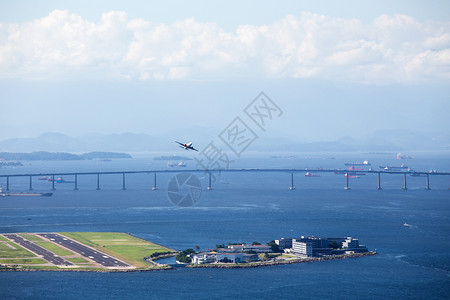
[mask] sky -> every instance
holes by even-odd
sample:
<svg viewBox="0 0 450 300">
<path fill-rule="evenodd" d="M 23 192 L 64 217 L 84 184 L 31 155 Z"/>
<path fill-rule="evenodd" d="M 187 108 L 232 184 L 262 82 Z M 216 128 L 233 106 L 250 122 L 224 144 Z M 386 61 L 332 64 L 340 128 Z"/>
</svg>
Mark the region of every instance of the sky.
<svg viewBox="0 0 450 300">
<path fill-rule="evenodd" d="M 291 136 L 304 141 L 336 140 L 344 136 L 362 138 L 378 130 L 409 130 L 439 135 L 450 135 L 450 1 L 156 1 L 0 1 L 0 106 L 2 110 L 0 140 L 9 138 L 32 137 L 51 131 L 77 136 L 93 132 L 105 134 L 131 132 L 158 135 L 173 131 L 199 127 L 216 129 L 218 134 L 237 116 L 245 116 L 244 109 L 263 90 L 283 111 L 282 116 L 273 121 L 265 134 Z"/>
</svg>

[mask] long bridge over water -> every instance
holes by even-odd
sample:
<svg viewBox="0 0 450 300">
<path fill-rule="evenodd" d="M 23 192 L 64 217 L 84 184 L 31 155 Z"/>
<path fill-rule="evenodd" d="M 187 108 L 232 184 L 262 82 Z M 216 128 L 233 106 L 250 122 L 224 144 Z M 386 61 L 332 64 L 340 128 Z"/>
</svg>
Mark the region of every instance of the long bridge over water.
<svg viewBox="0 0 450 300">
<path fill-rule="evenodd" d="M 425 186 L 426 191 L 430 189 L 430 176 L 450 176 L 450 173 L 444 172 L 423 172 L 375 170 L 353 170 L 331 169 L 283 169 L 251 168 L 245 168 L 241 169 L 219 169 L 209 170 L 199 169 L 155 170 L 127 171 L 112 171 L 90 172 L 63 172 L 41 173 L 33 173 L 0 175 L 0 178 L 6 178 L 6 191 L 10 191 L 10 179 L 20 177 L 29 177 L 29 190 L 33 190 L 33 178 L 38 177 L 48 177 L 52 183 L 52 190 L 55 190 L 56 177 L 61 176 L 73 176 L 74 190 L 78 190 L 78 177 L 88 175 L 96 175 L 97 190 L 100 190 L 100 176 L 113 175 L 122 175 L 122 189 L 126 191 L 126 175 L 131 174 L 154 174 L 152 190 L 157 190 L 157 174 L 166 173 L 208 173 L 208 185 L 207 189 L 212 189 L 212 174 L 215 173 L 229 172 L 267 173 L 271 172 L 276 173 L 290 173 L 290 184 L 289 189 L 295 189 L 294 182 L 294 174 L 307 172 L 314 173 L 331 173 L 344 174 L 346 179 L 344 189 L 350 189 L 349 182 L 350 177 L 365 174 L 373 174 L 377 175 L 377 189 L 381 190 L 381 175 L 403 175 L 403 189 L 407 190 L 407 176 L 412 174 L 416 176 L 426 177 Z"/>
</svg>

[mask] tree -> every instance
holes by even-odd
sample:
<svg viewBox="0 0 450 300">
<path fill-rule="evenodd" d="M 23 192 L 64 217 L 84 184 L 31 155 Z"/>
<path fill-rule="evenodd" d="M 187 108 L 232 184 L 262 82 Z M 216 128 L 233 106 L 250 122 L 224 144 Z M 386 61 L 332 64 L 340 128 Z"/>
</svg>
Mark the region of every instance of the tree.
<svg viewBox="0 0 450 300">
<path fill-rule="evenodd" d="M 201 249 L 200 248 L 199 245 L 196 245 L 195 248 L 197 250 Z"/>
<path fill-rule="evenodd" d="M 190 257 L 188 255 L 195 253 L 196 252 L 192 249 L 190 248 L 185 250 L 184 250 L 180 252 L 180 253 L 176 255 L 176 260 L 180 262 L 186 263 L 190 263 L 192 261 Z"/>
<path fill-rule="evenodd" d="M 275 242 L 273 239 L 271 242 L 267 243 L 267 245 L 271 247 L 271 251 L 274 253 L 282 253 L 283 251 Z"/>
<path fill-rule="evenodd" d="M 261 245 L 261 243 L 255 241 L 255 242 L 252 243 L 252 245 Z"/>
<path fill-rule="evenodd" d="M 180 253 L 176 256 L 176 260 L 180 262 L 186 263 L 190 263 L 191 262 L 191 258 L 187 256 L 182 252 Z"/>
</svg>

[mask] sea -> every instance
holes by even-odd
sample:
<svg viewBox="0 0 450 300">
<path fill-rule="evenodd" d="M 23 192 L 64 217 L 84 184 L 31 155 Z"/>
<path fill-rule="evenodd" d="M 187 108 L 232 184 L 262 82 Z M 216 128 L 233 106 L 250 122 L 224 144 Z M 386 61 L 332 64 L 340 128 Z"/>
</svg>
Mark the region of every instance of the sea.
<svg viewBox="0 0 450 300">
<path fill-rule="evenodd" d="M 377 190 L 378 179 L 376 175 L 367 175 L 349 179 L 350 190 L 345 190 L 345 175 L 323 174 L 319 177 L 306 177 L 304 172 L 294 173 L 294 190 L 289 190 L 291 173 L 239 173 L 223 172 L 214 176 L 211 190 L 206 189 L 209 175 L 205 172 L 194 172 L 202 188 L 193 206 L 185 207 L 175 206 L 169 197 L 168 184 L 177 173 L 157 174 L 157 190 L 153 190 L 153 173 L 126 175 L 126 190 L 122 190 L 122 175 L 100 175 L 100 190 L 96 190 L 98 178 L 94 175 L 78 176 L 78 190 L 73 190 L 73 178 L 64 175 L 65 183 L 56 183 L 53 197 L 0 197 L 0 232 L 59 232 L 76 231 L 125 232 L 168 247 L 181 250 L 189 248 L 212 249 L 218 244 L 233 242 L 267 242 L 281 238 L 292 238 L 309 235 L 328 237 L 354 237 L 379 255 L 359 258 L 247 269 L 191 269 L 180 266 L 168 271 L 113 273 L 38 271 L 34 272 L 0 272 L 0 299 L 303 299 L 450 299 L 450 176 L 430 175 L 430 190 L 425 190 L 426 178 L 407 176 L 407 190 L 403 190 L 403 175 L 381 175 L 381 190 Z M 344 163 L 370 160 L 373 170 L 385 165 L 398 166 L 402 163 L 417 171 L 450 171 L 450 156 L 448 152 L 426 152 L 408 153 L 413 159 L 397 160 L 396 153 L 294 153 L 276 154 L 248 152 L 230 164 L 231 168 L 345 168 Z M 24 161 L 24 166 L 1 168 L 0 174 L 151 170 L 178 169 L 167 165 L 167 161 L 153 160 L 157 153 L 136 153 L 131 159 L 68 161 Z M 29 188 L 29 178 L 10 177 L 10 190 L 25 191 Z M 33 190 L 50 192 L 51 182 L 33 178 Z M 187 169 L 196 169 L 195 161 L 186 159 Z M 6 178 L 0 178 L 0 186 L 6 187 Z M 180 194 L 191 190 L 180 188 Z"/>
</svg>

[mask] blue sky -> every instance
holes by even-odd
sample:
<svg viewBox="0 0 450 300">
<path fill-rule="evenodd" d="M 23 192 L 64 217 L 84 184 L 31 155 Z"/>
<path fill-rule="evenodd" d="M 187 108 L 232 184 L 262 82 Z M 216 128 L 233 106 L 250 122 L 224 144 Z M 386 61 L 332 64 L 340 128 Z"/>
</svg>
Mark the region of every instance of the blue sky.
<svg viewBox="0 0 450 300">
<path fill-rule="evenodd" d="M 56 131 L 75 136 L 91 132 L 108 133 L 131 132 L 157 134 L 194 126 L 217 128 L 217 134 L 261 91 L 265 91 L 286 112 L 266 134 L 292 135 L 301 140 L 331 140 L 346 136 L 363 137 L 379 129 L 400 129 L 429 132 L 435 135 L 448 135 L 450 104 L 450 6 L 448 1 L 291 1 L 201 1 L 76 1 L 3 1 L 0 5 L 0 103 L 4 113 L 0 121 L 0 139 L 19 137 L 33 137 L 48 131 Z"/>
</svg>

